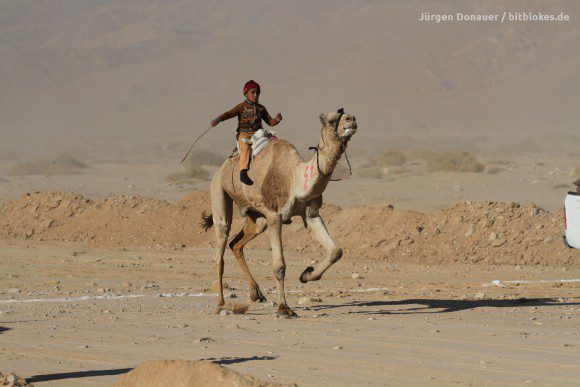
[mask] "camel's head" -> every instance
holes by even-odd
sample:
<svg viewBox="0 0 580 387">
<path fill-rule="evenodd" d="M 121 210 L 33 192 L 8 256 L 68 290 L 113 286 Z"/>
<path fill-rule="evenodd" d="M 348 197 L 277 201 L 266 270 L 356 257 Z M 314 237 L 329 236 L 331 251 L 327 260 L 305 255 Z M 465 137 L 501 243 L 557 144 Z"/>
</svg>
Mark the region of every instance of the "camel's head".
<svg viewBox="0 0 580 387">
<path fill-rule="evenodd" d="M 343 142 L 348 141 L 353 136 L 357 129 L 356 117 L 348 113 L 341 113 L 343 109 L 339 109 L 339 111 L 320 115 L 320 119 L 324 130 L 328 131 L 335 138 Z"/>
</svg>

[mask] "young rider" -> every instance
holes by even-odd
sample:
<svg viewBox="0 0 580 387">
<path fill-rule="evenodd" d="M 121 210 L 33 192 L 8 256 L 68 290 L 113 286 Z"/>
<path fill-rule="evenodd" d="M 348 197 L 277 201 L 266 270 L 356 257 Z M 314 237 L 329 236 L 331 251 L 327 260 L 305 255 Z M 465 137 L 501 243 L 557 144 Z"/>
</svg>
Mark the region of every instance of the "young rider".
<svg viewBox="0 0 580 387">
<path fill-rule="evenodd" d="M 211 121 L 211 126 L 214 127 L 220 122 L 238 116 L 238 126 L 236 130 L 236 138 L 240 149 L 239 156 L 240 179 L 244 184 L 251 185 L 254 183 L 248 176 L 248 171 L 250 166 L 251 152 L 251 146 L 241 140 L 251 138 L 254 133 L 262 127 L 262 119 L 270 126 L 276 126 L 282 119 L 282 115 L 278 112 L 274 119 L 269 115 L 265 107 L 258 103 L 260 92 L 260 85 L 251 79 L 244 85 L 243 92 L 246 100 Z"/>
</svg>

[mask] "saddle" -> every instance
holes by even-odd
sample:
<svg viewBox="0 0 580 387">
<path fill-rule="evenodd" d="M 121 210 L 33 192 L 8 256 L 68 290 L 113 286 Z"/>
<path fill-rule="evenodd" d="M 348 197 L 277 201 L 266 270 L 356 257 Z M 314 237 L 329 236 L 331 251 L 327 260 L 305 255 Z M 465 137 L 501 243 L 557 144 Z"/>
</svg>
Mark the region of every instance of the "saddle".
<svg viewBox="0 0 580 387">
<path fill-rule="evenodd" d="M 254 133 L 250 139 L 241 139 L 246 143 L 251 145 L 252 149 L 252 155 L 253 157 L 257 156 L 264 147 L 271 141 L 277 139 L 274 131 L 269 131 L 263 128 L 261 128 Z M 239 154 L 239 144 L 236 143 L 236 148 L 232 152 L 232 154 L 228 157 L 233 157 Z"/>
</svg>

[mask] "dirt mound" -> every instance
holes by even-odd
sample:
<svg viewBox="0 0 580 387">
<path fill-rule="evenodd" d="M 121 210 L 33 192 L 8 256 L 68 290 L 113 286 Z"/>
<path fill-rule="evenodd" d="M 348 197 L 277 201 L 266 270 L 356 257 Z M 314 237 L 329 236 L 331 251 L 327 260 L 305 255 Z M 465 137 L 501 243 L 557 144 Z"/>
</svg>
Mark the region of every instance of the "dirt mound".
<svg viewBox="0 0 580 387">
<path fill-rule="evenodd" d="M 11 202 L 0 204 L 0 226 L 1 230 L 0 235 L 7 237 L 21 238 L 28 239 L 34 237 L 39 238 L 51 230 L 68 224 L 93 204 L 91 201 L 78 194 L 72 193 L 38 193 L 34 194 L 27 194 Z"/>
<path fill-rule="evenodd" d="M 177 387 L 182 386 L 186 387 L 199 386 L 215 387 L 222 386 L 265 387 L 281 386 L 279 384 L 264 382 L 258 380 L 248 375 L 238 373 L 215 363 L 200 361 L 170 360 L 156 360 L 142 364 L 127 374 L 120 377 L 114 385 L 116 387 L 136 387 L 173 386 Z"/>
<path fill-rule="evenodd" d="M 388 205 L 358 206 L 345 208 L 329 205 L 322 207 L 322 213 L 332 236 L 344 250 L 346 258 L 362 257 L 427 264 L 454 263 L 470 263 L 519 265 L 578 266 L 580 255 L 578 251 L 566 249 L 561 240 L 563 229 L 563 211 L 550 212 L 531 204 L 491 202 L 464 202 L 451 207 L 427 213 L 394 209 Z M 65 193 L 39 193 L 25 196 L 0 206 L 0 237 L 29 238 L 40 240 L 83 241 L 99 246 L 118 247 L 207 247 L 213 245 L 213 231 L 205 233 L 199 223 L 203 211 L 211 211 L 208 191 L 197 191 L 175 203 L 135 196 L 114 195 L 102 201 L 93 202 L 77 194 Z M 321 258 L 321 251 L 318 243 L 303 226 L 301 218 L 294 218 L 294 223 L 285 227 L 284 244 L 286 249 L 309 254 L 308 259 Z M 269 248 L 268 238 L 261 237 L 251 242 L 250 247 Z M 236 214 L 230 239 L 241 229 L 243 221 Z"/>
</svg>

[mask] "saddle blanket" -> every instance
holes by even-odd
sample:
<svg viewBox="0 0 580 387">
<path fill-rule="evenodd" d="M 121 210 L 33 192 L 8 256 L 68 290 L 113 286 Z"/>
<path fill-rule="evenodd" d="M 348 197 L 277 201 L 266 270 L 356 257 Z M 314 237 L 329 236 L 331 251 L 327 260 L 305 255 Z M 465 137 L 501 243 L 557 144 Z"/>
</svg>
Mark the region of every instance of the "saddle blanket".
<svg viewBox="0 0 580 387">
<path fill-rule="evenodd" d="M 252 155 L 253 157 L 257 156 L 264 147 L 271 141 L 277 139 L 275 136 L 275 132 L 270 132 L 263 128 L 256 131 L 252 136 L 249 141 L 252 147 Z M 231 155 L 234 156 L 239 154 L 239 144 L 236 143 L 236 151 Z"/>
</svg>

